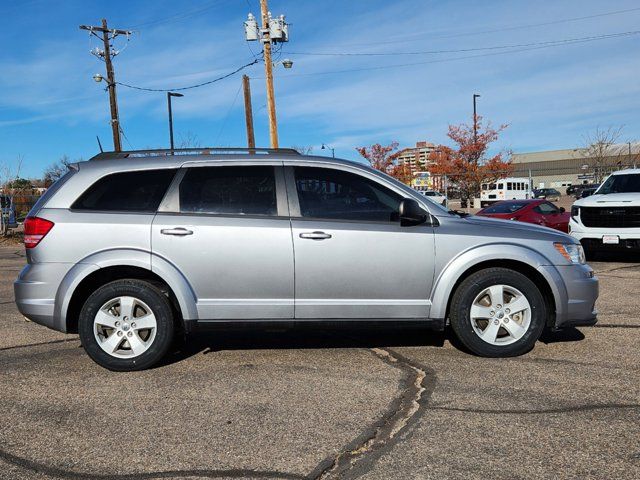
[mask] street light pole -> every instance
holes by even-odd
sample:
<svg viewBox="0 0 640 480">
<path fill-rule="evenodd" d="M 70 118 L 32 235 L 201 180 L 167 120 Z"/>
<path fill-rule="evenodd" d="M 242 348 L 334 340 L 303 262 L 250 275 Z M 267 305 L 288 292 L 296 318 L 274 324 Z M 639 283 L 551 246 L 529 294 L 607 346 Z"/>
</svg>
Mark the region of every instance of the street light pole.
<svg viewBox="0 0 640 480">
<path fill-rule="evenodd" d="M 171 92 L 167 92 L 168 115 L 169 123 L 170 147 L 171 153 L 173 156 L 174 144 L 173 128 L 172 107 L 172 97 L 183 97 L 183 94 Z"/>
<path fill-rule="evenodd" d="M 478 94 L 473 94 L 473 120 L 474 140 L 474 144 L 478 143 L 477 142 L 477 118 L 476 99 L 481 96 Z"/>
<path fill-rule="evenodd" d="M 330 149 L 332 153 L 332 158 L 335 158 L 335 149 L 333 147 L 327 146 L 327 145 L 323 143 L 321 147 L 321 149 Z"/>
</svg>

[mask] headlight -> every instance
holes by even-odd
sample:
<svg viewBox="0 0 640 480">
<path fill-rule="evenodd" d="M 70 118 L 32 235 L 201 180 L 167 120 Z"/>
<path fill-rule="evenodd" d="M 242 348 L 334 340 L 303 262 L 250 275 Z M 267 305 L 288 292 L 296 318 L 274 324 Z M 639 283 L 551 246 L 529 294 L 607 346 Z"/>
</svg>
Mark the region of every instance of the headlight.
<svg viewBox="0 0 640 480">
<path fill-rule="evenodd" d="M 574 220 L 575 219 L 579 216 L 579 207 L 575 206 L 572 206 L 571 209 L 571 216 Z"/>
<path fill-rule="evenodd" d="M 583 247 L 578 244 L 573 244 L 553 243 L 556 249 L 565 259 L 571 263 L 578 264 L 584 264 L 586 261 Z"/>
</svg>

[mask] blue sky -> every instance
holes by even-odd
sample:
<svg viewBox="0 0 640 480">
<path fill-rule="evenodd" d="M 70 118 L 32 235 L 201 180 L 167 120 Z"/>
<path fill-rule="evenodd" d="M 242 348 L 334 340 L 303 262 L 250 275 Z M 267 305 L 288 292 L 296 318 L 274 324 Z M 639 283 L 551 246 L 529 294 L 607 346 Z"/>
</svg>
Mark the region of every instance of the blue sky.
<svg viewBox="0 0 640 480">
<path fill-rule="evenodd" d="M 291 41 L 283 47 L 282 57 L 294 60 L 293 70 L 276 69 L 275 83 L 281 146 L 312 145 L 316 154 L 323 142 L 335 147 L 337 156 L 356 159 L 355 146 L 398 141 L 405 147 L 419 140 L 446 142 L 447 125 L 470 121 L 473 93 L 480 93 L 478 112 L 495 124 L 510 123 L 496 147 L 518 152 L 575 147 L 584 144 L 584 136 L 597 127 L 624 125 L 623 141 L 640 139 L 640 35 L 556 47 L 514 51 L 495 55 L 502 50 L 379 56 L 314 56 L 306 53 L 390 53 L 465 49 L 526 44 L 639 30 L 640 6 L 637 1 L 411 1 L 345 0 L 302 1 L 270 0 L 272 13 L 288 15 Z M 75 0 L 3 0 L 0 28 L 0 164 L 10 164 L 23 157 L 22 176 L 38 176 L 46 166 L 66 154 L 72 158 L 88 158 L 97 152 L 96 135 L 111 149 L 107 93 L 90 78 L 97 72 L 104 73 L 104 65 L 88 52 L 97 45 L 77 25 L 98 23 L 104 16 L 113 27 L 136 30 L 127 47 L 114 59 L 117 81 L 153 88 L 175 88 L 214 79 L 252 60 L 259 44 L 245 42 L 242 25 L 248 11 L 259 14 L 258 0 L 109 1 Z M 186 97 L 174 100 L 176 140 L 195 135 L 201 145 L 234 146 L 246 144 L 239 74 L 216 84 L 184 92 Z M 119 86 L 118 93 L 125 148 L 167 147 L 166 94 L 136 91 Z M 251 78 L 257 143 L 269 146 L 262 64 L 246 69 Z M 631 9 L 627 12 L 577 20 L 566 20 Z"/>
</svg>

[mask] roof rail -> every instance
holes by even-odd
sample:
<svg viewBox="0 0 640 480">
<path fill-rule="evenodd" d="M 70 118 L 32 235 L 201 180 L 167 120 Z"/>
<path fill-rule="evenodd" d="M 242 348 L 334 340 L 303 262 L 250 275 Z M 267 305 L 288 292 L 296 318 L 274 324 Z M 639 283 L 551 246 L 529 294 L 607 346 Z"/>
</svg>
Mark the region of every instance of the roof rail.
<svg viewBox="0 0 640 480">
<path fill-rule="evenodd" d="M 215 155 L 239 153 L 270 155 L 278 154 L 283 155 L 301 155 L 298 151 L 292 148 L 261 148 L 239 147 L 204 147 L 200 148 L 161 149 L 121 151 L 119 152 L 102 152 L 94 156 L 90 160 L 103 160 L 159 156 L 184 155 Z"/>
</svg>

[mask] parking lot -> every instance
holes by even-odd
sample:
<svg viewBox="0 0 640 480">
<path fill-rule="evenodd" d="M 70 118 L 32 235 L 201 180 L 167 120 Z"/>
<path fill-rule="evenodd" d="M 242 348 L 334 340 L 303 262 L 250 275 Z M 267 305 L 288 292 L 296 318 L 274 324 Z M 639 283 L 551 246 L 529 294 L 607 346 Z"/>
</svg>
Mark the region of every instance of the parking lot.
<svg viewBox="0 0 640 480">
<path fill-rule="evenodd" d="M 76 335 L 66 336 L 24 321 L 13 304 L 12 282 L 25 261 L 22 246 L 4 243 L 0 247 L 0 478 L 98 478 L 102 479 L 207 478 L 490 478 L 494 479 L 535 478 L 640 478 L 640 322 L 638 315 L 640 284 L 640 260 L 623 256 L 592 264 L 601 280 L 598 326 L 547 334 L 531 353 L 514 359 L 484 359 L 463 352 L 444 335 L 414 327 L 255 329 L 211 333 L 194 341 L 157 368 L 137 373 L 110 373 L 94 363 L 83 353 Z"/>
</svg>

